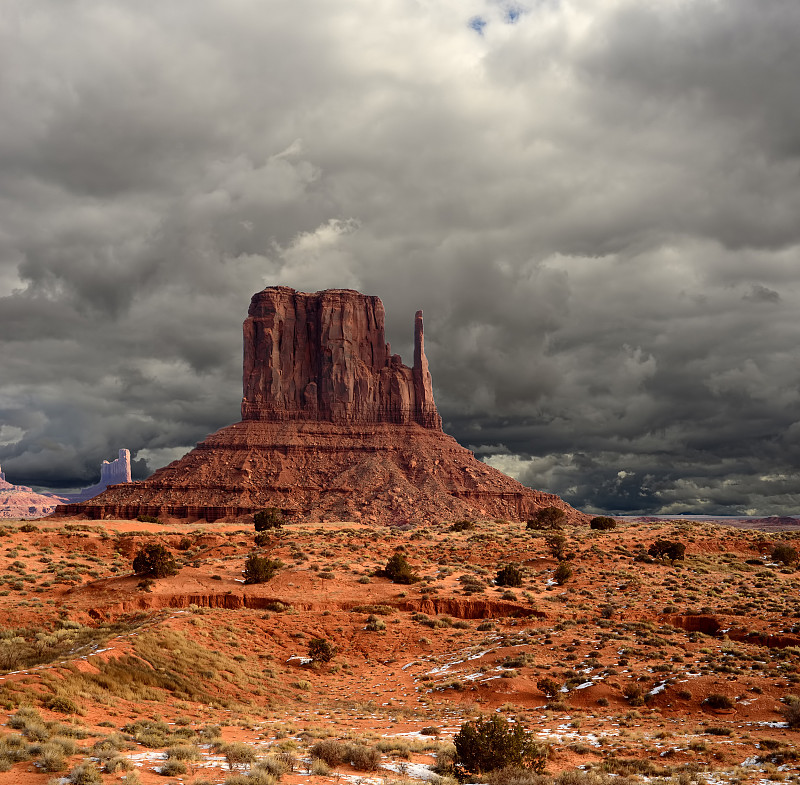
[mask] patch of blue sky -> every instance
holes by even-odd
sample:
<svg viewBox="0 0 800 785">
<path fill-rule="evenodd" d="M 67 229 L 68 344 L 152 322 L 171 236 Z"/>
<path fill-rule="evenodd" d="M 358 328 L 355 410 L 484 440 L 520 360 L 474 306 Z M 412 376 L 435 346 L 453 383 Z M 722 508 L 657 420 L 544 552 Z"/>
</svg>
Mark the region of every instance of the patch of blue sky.
<svg viewBox="0 0 800 785">
<path fill-rule="evenodd" d="M 487 22 L 485 19 L 479 16 L 475 16 L 469 20 L 468 25 L 472 30 L 476 31 L 479 35 L 483 35 Z"/>
</svg>

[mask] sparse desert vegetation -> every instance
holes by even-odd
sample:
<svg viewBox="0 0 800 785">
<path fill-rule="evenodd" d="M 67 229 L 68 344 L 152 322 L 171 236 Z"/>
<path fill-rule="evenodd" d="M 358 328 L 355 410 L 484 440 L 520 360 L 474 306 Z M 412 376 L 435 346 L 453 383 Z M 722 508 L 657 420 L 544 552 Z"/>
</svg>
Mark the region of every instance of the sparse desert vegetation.
<svg viewBox="0 0 800 785">
<path fill-rule="evenodd" d="M 460 776 L 499 785 L 607 785 L 638 780 L 729 783 L 791 781 L 800 769 L 800 604 L 796 553 L 800 537 L 795 531 L 774 534 L 686 521 L 573 527 L 491 521 L 443 521 L 440 527 L 393 528 L 331 522 L 268 528 L 260 532 L 239 524 L 44 521 L 0 526 L 0 668 L 0 702 L 6 717 L 0 740 L 0 783 L 95 782 L 273 785 L 348 780 L 407 784 L 423 778 L 450 785 Z M 141 569 L 141 554 L 171 569 Z M 267 563 L 267 581 L 250 580 L 260 569 L 254 559 Z"/>
</svg>

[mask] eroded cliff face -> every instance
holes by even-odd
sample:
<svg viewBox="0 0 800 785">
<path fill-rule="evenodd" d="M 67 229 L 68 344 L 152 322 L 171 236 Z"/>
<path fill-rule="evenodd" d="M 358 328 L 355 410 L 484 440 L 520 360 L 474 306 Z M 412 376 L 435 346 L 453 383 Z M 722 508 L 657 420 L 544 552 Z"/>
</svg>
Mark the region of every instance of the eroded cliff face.
<svg viewBox="0 0 800 785">
<path fill-rule="evenodd" d="M 441 422 L 433 398 L 431 379 L 424 351 L 422 312 L 417 312 L 415 320 L 415 357 L 412 369 L 403 364 L 399 355 L 393 355 L 385 340 L 384 309 L 380 299 L 350 290 L 328 290 L 311 294 L 298 292 L 287 287 L 270 287 L 253 296 L 244 326 L 244 355 L 242 419 L 268 421 L 306 420 L 358 425 L 374 423 L 419 424 L 427 428 L 441 430 Z"/>
</svg>

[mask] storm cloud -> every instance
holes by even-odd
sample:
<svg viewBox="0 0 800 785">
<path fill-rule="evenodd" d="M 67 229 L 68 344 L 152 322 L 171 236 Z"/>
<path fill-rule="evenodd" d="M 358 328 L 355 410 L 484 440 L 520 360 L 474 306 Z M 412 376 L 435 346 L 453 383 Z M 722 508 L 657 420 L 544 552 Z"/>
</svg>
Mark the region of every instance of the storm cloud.
<svg viewBox="0 0 800 785">
<path fill-rule="evenodd" d="M 241 393 L 241 325 L 252 293 L 274 283 L 307 291 L 348 286 L 383 298 L 392 348 L 410 360 L 413 312 L 422 307 L 436 398 L 448 431 L 493 465 L 589 511 L 791 514 L 800 503 L 800 384 L 798 366 L 800 286 L 800 6 L 793 0 L 536 0 L 516 3 L 470 0 L 266 4 L 252 0 L 10 2 L 0 10 L 0 463 L 11 482 L 65 488 L 96 481 L 99 463 L 128 446 L 140 477 L 180 455 L 206 434 L 238 419 Z"/>
</svg>

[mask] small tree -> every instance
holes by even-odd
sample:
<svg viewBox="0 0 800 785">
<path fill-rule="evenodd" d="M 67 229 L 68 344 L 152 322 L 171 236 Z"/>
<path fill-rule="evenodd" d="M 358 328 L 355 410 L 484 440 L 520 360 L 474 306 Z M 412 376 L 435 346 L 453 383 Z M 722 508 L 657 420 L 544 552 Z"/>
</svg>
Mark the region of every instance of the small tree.
<svg viewBox="0 0 800 785">
<path fill-rule="evenodd" d="M 666 558 L 671 561 L 682 560 L 685 554 L 685 545 L 681 543 L 667 540 L 656 540 L 648 549 L 648 554 L 655 558 Z"/>
<path fill-rule="evenodd" d="M 590 528 L 594 530 L 601 530 L 599 531 L 610 530 L 616 528 L 616 522 L 613 518 L 606 516 L 597 516 L 590 521 Z"/>
<path fill-rule="evenodd" d="M 322 662 L 326 663 L 331 661 L 335 655 L 336 651 L 335 647 L 326 639 L 322 638 L 314 638 L 309 642 L 308 649 L 308 656 L 315 662 Z"/>
<path fill-rule="evenodd" d="M 495 579 L 496 586 L 501 586 L 520 587 L 522 584 L 522 572 L 517 566 L 509 564 L 502 567 L 497 573 Z"/>
<path fill-rule="evenodd" d="M 798 561 L 798 552 L 796 549 L 785 543 L 779 543 L 772 549 L 771 557 L 774 561 L 782 563 L 785 565 L 790 565 Z"/>
<path fill-rule="evenodd" d="M 161 544 L 152 544 L 144 547 L 137 553 L 133 561 L 133 569 L 135 574 L 157 578 L 163 578 L 177 574 L 178 567 L 170 551 Z"/>
<path fill-rule="evenodd" d="M 254 527 L 257 532 L 265 531 L 271 529 L 277 529 L 282 527 L 286 520 L 281 510 L 275 507 L 269 507 L 254 513 Z"/>
<path fill-rule="evenodd" d="M 568 561 L 561 561 L 554 572 L 553 578 L 558 585 L 562 585 L 573 576 L 573 570 Z"/>
<path fill-rule="evenodd" d="M 566 548 L 567 540 L 563 535 L 559 534 L 547 536 L 546 541 L 548 549 L 552 557 L 563 561 L 567 556 Z"/>
<path fill-rule="evenodd" d="M 537 511 L 532 519 L 528 520 L 526 527 L 528 529 L 558 529 L 565 522 L 566 516 L 565 512 L 561 509 L 553 506 L 548 506 Z"/>
<path fill-rule="evenodd" d="M 469 775 L 481 774 L 508 766 L 514 766 L 528 768 L 539 774 L 544 772 L 549 751 L 547 746 L 536 742 L 533 736 L 521 724 L 509 722 L 498 714 L 463 724 L 454 739 L 456 751 L 455 763 L 462 772 Z"/>
<path fill-rule="evenodd" d="M 389 558 L 383 572 L 392 582 L 400 584 L 411 584 L 419 581 L 420 579 L 413 571 L 404 554 L 398 551 Z"/>
<path fill-rule="evenodd" d="M 268 558 L 259 556 L 255 554 L 252 554 L 247 557 L 244 568 L 244 584 L 258 584 L 267 582 L 272 579 L 278 570 L 284 564 L 279 560 L 272 560 Z"/>
</svg>

